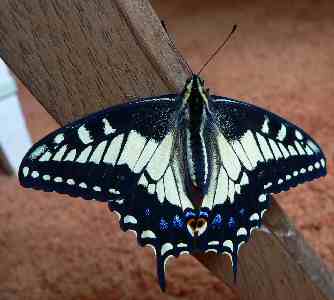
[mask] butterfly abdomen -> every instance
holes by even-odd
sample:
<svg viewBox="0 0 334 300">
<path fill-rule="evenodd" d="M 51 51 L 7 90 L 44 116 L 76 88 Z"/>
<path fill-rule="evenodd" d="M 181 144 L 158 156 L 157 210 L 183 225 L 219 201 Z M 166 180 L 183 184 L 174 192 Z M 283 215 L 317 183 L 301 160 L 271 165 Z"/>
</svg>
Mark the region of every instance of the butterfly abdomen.
<svg viewBox="0 0 334 300">
<path fill-rule="evenodd" d="M 204 132 L 206 116 L 205 104 L 196 92 L 192 93 L 188 102 L 188 112 L 187 137 L 187 158 L 189 171 L 192 183 L 203 195 L 205 192 L 207 183 L 208 175 L 208 162 L 207 151 L 206 146 L 204 140 Z"/>
</svg>

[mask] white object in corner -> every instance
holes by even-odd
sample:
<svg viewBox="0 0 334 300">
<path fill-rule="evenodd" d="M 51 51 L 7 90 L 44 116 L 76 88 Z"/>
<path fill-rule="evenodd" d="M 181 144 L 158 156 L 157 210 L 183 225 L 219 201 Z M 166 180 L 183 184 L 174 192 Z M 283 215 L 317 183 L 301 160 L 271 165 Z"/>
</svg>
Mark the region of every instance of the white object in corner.
<svg viewBox="0 0 334 300">
<path fill-rule="evenodd" d="M 6 161 L 10 169 L 17 174 L 20 163 L 24 155 L 31 146 L 31 139 L 25 123 L 25 120 L 23 115 L 21 109 L 17 94 L 16 82 L 10 74 L 8 69 L 4 62 L 0 59 L 0 150 Z"/>
</svg>

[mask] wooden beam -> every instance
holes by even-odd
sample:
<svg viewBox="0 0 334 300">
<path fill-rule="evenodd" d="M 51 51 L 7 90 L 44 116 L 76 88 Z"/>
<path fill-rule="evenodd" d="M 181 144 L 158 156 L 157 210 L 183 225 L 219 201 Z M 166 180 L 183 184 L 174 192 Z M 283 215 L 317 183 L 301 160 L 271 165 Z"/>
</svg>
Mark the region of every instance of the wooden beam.
<svg viewBox="0 0 334 300">
<path fill-rule="evenodd" d="M 71 1 L 5 0 L 0 2 L 0 55 L 46 109 L 62 126 L 70 121 L 114 104 L 141 96 L 148 96 L 177 91 L 181 89 L 188 74 L 183 61 L 175 51 L 151 6 L 147 0 L 113 0 L 89 1 L 79 0 Z M 272 230 L 255 233 L 250 243 L 241 250 L 238 283 L 235 287 L 232 283 L 228 265 L 224 257 L 214 255 L 197 257 L 215 274 L 239 292 L 242 299 L 320 299 L 334 299 L 334 284 L 333 275 L 328 272 L 279 208 L 274 200 L 273 207 L 264 223 Z"/>
<path fill-rule="evenodd" d="M 1 40 L 0 54 L 18 76 L 52 116 L 62 125 L 89 113 L 132 98 L 161 94 L 182 87 L 187 76 L 180 58 L 176 56 L 169 44 L 169 40 L 156 15 L 146 1 L 57 1 L 43 2 L 35 1 L 2 1 L 0 14 Z"/>
</svg>

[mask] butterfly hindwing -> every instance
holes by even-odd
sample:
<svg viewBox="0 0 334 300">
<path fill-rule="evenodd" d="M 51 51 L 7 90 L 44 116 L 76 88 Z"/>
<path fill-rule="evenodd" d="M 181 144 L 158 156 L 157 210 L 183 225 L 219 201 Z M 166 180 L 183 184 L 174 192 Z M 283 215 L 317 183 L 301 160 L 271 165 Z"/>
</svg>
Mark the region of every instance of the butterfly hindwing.
<svg viewBox="0 0 334 300">
<path fill-rule="evenodd" d="M 109 207 L 112 211 L 117 211 L 120 215 L 120 226 L 124 231 L 131 230 L 136 233 L 138 243 L 142 246 L 150 246 L 156 255 L 157 259 L 157 272 L 161 288 L 164 289 L 165 285 L 165 268 L 167 260 L 172 256 L 175 257 L 185 253 L 189 254 L 192 250 L 191 236 L 187 232 L 186 223 L 182 209 L 179 205 L 175 205 L 169 202 L 166 196 L 160 201 L 157 200 L 157 195 L 147 191 L 147 186 L 138 185 L 125 196 L 121 202 L 117 200 L 112 200 L 108 201 Z M 171 188 L 170 186 L 165 186 L 166 189 Z"/>
</svg>

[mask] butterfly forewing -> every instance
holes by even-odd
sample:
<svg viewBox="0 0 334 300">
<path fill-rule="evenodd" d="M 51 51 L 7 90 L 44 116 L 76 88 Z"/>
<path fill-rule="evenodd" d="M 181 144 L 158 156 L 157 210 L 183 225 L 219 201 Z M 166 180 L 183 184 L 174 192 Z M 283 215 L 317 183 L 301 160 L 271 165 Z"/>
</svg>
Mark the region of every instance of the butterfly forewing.
<svg viewBox="0 0 334 300">
<path fill-rule="evenodd" d="M 141 171 L 155 150 L 172 126 L 174 113 L 177 109 L 174 95 L 162 96 L 159 101 L 155 98 L 151 98 L 125 105 L 117 106 L 95 114 L 66 126 L 49 135 L 33 146 L 22 162 L 19 174 L 20 181 L 23 186 L 67 193 L 73 196 L 80 196 L 87 199 L 94 198 L 105 202 L 111 197 L 120 197 L 118 193 L 121 187 L 134 185 Z"/>
<path fill-rule="evenodd" d="M 325 157 L 319 145 L 306 133 L 301 129 L 280 117 L 272 113 L 250 104 L 231 99 L 213 96 L 212 106 L 217 113 L 216 115 L 217 123 L 222 133 L 226 138 L 233 149 L 235 154 L 239 159 L 240 164 L 235 165 L 239 176 L 243 175 L 244 170 L 249 177 L 254 177 L 258 190 L 262 193 L 278 193 L 296 185 L 317 178 L 326 174 L 326 162 Z"/>
</svg>

